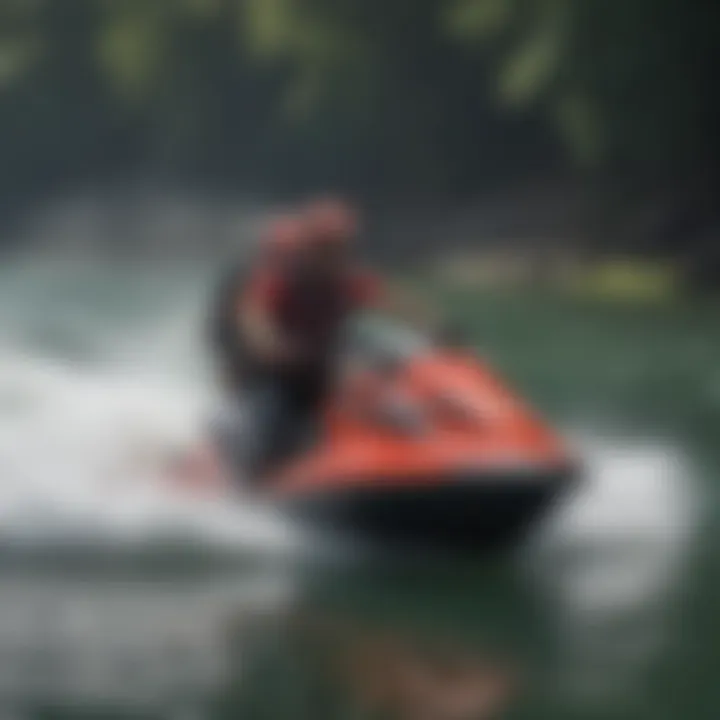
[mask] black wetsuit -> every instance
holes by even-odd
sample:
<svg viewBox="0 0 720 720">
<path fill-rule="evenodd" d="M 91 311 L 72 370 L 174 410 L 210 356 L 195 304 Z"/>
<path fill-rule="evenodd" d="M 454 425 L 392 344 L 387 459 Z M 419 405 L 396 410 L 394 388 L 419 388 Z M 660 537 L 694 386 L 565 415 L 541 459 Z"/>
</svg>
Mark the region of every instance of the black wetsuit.
<svg viewBox="0 0 720 720">
<path fill-rule="evenodd" d="M 244 345 L 237 323 L 238 302 L 253 272 L 246 261 L 235 264 L 223 277 L 216 290 L 209 323 L 209 343 L 218 365 L 227 401 L 212 426 L 213 435 L 226 461 L 230 462 L 240 476 L 255 478 L 262 476 L 272 465 L 299 450 L 314 431 L 312 419 L 316 418 L 325 395 L 329 373 L 317 363 L 307 367 L 271 368 L 254 361 Z"/>
<path fill-rule="evenodd" d="M 328 281 L 310 280 L 281 272 L 259 270 L 261 284 L 265 273 L 271 275 L 273 292 L 269 294 L 270 310 L 285 333 L 301 347 L 310 349 L 314 355 L 304 362 L 283 367 L 269 366 L 255 361 L 243 345 L 237 325 L 238 306 L 247 284 L 253 280 L 245 265 L 233 270 L 221 285 L 217 300 L 213 329 L 213 343 L 224 371 L 232 402 L 221 432 L 226 453 L 242 465 L 243 474 L 256 479 L 265 476 L 270 468 L 299 450 L 315 432 L 315 425 L 331 385 L 340 333 L 347 318 L 365 297 L 363 276 L 353 274 Z M 244 426 L 239 436 L 233 429 L 238 425 Z"/>
<path fill-rule="evenodd" d="M 237 328 L 237 307 L 238 297 L 247 283 L 250 273 L 248 260 L 235 263 L 223 276 L 215 291 L 208 324 L 207 338 L 212 352 L 218 364 L 224 387 L 231 393 L 239 392 L 243 378 L 249 374 L 248 356 Z"/>
</svg>

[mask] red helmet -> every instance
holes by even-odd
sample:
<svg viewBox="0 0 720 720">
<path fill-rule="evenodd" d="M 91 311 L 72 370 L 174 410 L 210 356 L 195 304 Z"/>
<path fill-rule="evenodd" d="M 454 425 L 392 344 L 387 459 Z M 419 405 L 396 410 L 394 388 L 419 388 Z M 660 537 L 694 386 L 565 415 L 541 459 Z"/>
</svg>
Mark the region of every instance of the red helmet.
<svg viewBox="0 0 720 720">
<path fill-rule="evenodd" d="M 305 224 L 300 217 L 290 214 L 286 214 L 271 220 L 262 235 L 262 244 L 264 249 L 273 256 L 284 256 L 297 250 L 306 241 L 307 235 Z"/>
<path fill-rule="evenodd" d="M 307 224 L 308 241 L 313 244 L 330 242 L 331 243 L 346 243 L 354 239 L 358 230 L 358 219 L 357 214 L 353 207 L 342 200 L 331 198 L 326 198 L 314 202 L 307 206 L 304 214 Z"/>
</svg>

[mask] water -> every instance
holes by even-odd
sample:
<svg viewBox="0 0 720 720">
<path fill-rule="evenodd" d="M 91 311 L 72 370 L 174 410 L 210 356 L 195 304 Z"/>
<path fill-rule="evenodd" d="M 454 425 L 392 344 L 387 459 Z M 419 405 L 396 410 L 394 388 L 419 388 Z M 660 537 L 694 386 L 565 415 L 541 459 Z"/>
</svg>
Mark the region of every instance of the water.
<svg viewBox="0 0 720 720">
<path fill-rule="evenodd" d="M 716 481 L 720 467 L 720 342 L 714 308 L 600 308 L 541 298 L 456 296 L 446 298 L 490 358 L 573 438 L 587 463 L 586 481 L 517 557 L 496 562 L 354 566 L 317 556 L 317 548 L 280 518 L 203 499 L 179 500 L 156 476 L 165 454 L 196 439 L 213 398 L 199 341 L 204 297 L 213 276 L 209 270 L 90 264 L 86 267 L 15 263 L 0 270 L 0 705 L 8 717 L 91 716 L 330 718 L 383 716 L 433 720 L 499 716 L 539 718 L 715 718 L 715 598 Z"/>
</svg>

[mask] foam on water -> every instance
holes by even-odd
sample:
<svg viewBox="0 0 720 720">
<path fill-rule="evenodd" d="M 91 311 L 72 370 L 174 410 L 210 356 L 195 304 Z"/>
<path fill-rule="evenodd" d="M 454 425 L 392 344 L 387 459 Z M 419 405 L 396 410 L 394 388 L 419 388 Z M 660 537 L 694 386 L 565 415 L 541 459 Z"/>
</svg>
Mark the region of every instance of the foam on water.
<svg viewBox="0 0 720 720">
<path fill-rule="evenodd" d="M 201 380 L 198 344 L 203 282 L 185 283 L 182 278 L 160 293 L 153 272 L 131 273 L 101 267 L 84 270 L 59 267 L 53 271 L 30 264 L 5 269 L 0 276 L 1 325 L 0 342 L 0 541 L 5 545 L 57 546 L 58 542 L 117 546 L 184 541 L 240 550 L 285 550 L 298 546 L 295 532 L 277 518 L 255 509 L 171 493 L 158 477 L 169 452 L 190 446 L 201 437 L 205 410 L 210 402 Z M 104 291 L 140 305 L 139 310 L 113 306 L 103 296 Z"/>
<path fill-rule="evenodd" d="M 201 433 L 203 412 L 209 402 L 199 369 L 202 355 L 197 340 L 206 286 L 201 274 L 190 280 L 181 273 L 177 277 L 109 268 L 65 269 L 52 274 L 31 264 L 0 272 L 0 538 L 17 542 L 53 542 L 70 537 L 102 542 L 142 543 L 154 538 L 186 533 L 199 540 L 241 547 L 284 547 L 297 541 L 289 527 L 252 509 L 177 497 L 153 481 L 158 459 L 169 448 L 190 445 Z M 681 457 L 669 444 L 599 439 L 593 431 L 577 437 L 588 466 L 588 481 L 551 524 L 548 542 L 562 548 L 602 549 L 603 562 L 584 558 L 579 569 L 563 573 L 572 563 L 552 563 L 550 575 L 573 608 L 613 606 L 647 595 L 677 566 L 686 543 L 691 511 L 688 472 Z M 82 362 L 67 362 L 69 337 L 74 351 L 82 351 Z M 119 307 L 108 303 L 103 294 L 120 297 Z"/>
<path fill-rule="evenodd" d="M 561 657 L 558 682 L 564 689 L 583 700 L 589 694 L 618 699 L 647 671 L 671 638 L 682 617 L 676 612 L 685 568 L 699 516 L 698 490 L 689 459 L 667 441 L 607 438 L 589 432 L 574 438 L 587 465 L 583 486 L 561 506 L 546 530 L 542 545 L 532 558 L 535 575 L 547 594 L 557 626 Z"/>
<path fill-rule="evenodd" d="M 183 538 L 227 546 L 277 548 L 293 543 L 288 528 L 275 518 L 262 516 L 258 511 L 195 497 L 183 497 L 168 491 L 159 474 L 168 451 L 190 446 L 200 437 L 198 398 L 171 385 L 136 378 L 75 372 L 23 358 L 4 358 L 0 378 L 0 476 L 0 537 L 13 542 L 56 543 L 62 540 L 135 543 Z"/>
</svg>

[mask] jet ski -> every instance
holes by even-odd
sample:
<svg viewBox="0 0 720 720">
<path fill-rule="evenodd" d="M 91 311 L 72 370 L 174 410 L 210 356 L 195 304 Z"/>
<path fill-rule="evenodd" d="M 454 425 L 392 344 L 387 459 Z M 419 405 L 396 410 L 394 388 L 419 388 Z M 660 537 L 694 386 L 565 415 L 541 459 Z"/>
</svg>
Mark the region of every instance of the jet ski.
<svg viewBox="0 0 720 720">
<path fill-rule="evenodd" d="M 562 439 L 504 384 L 489 366 L 461 347 L 433 342 L 398 325 L 388 324 L 361 334 L 348 354 L 351 361 L 325 413 L 317 440 L 299 457 L 288 462 L 262 485 L 269 501 L 284 513 L 316 530 L 338 533 L 379 548 L 408 547 L 477 552 L 497 549 L 518 543 L 577 477 L 578 466 Z"/>
</svg>

